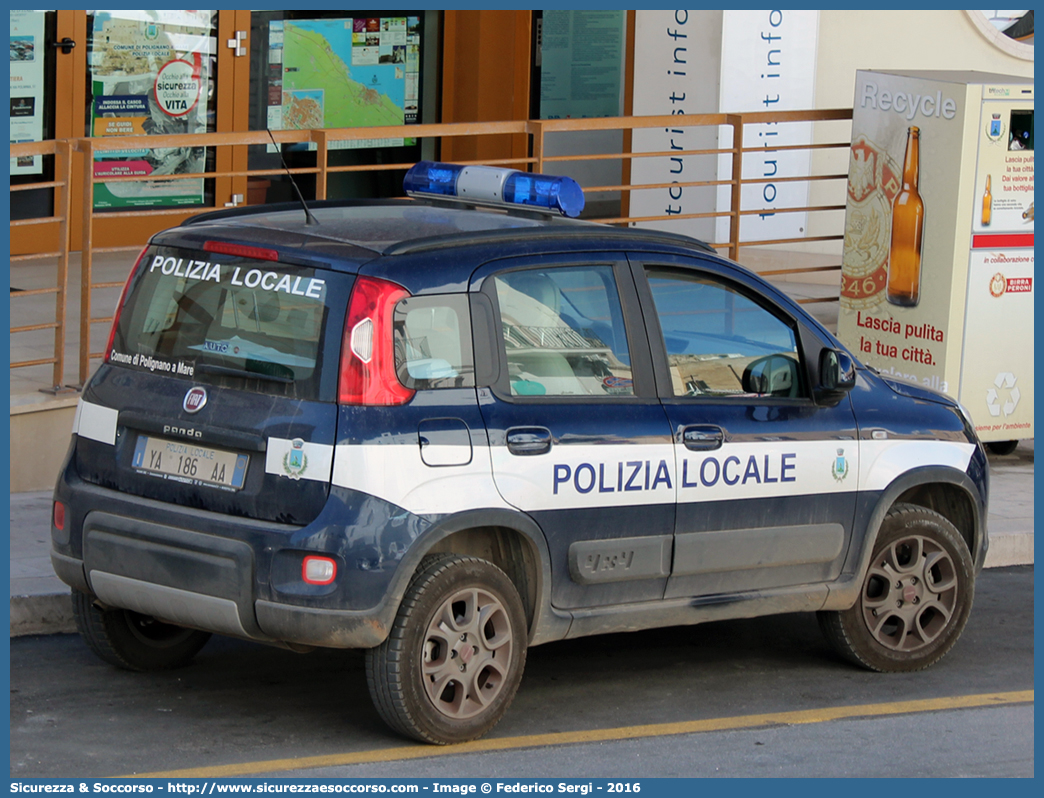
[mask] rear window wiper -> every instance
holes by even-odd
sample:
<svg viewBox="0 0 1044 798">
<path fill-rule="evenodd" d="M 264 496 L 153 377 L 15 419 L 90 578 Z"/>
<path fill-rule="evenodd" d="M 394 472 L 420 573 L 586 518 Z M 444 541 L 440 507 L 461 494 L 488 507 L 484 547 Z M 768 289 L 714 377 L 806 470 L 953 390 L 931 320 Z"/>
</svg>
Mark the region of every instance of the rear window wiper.
<svg viewBox="0 0 1044 798">
<path fill-rule="evenodd" d="M 295 380 L 293 374 L 287 367 L 277 364 L 260 361 L 247 361 L 247 368 L 241 368 L 205 363 L 198 363 L 195 367 L 196 371 L 203 373 L 252 379 L 259 379 L 286 384 L 292 384 Z M 282 371 L 290 373 L 278 373 L 277 369 Z"/>
</svg>

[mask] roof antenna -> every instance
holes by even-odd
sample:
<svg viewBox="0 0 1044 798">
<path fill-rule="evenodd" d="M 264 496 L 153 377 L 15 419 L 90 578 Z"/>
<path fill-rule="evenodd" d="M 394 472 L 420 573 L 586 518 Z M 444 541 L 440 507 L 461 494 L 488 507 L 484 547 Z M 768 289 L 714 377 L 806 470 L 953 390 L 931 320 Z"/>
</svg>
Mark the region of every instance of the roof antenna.
<svg viewBox="0 0 1044 798">
<path fill-rule="evenodd" d="M 270 129 L 265 128 L 273 144 L 276 148 L 283 166 L 289 178 L 296 196 L 304 210 L 306 218 L 306 226 L 320 225 L 318 221 L 313 215 L 309 209 L 293 176 L 283 156 L 281 147 L 276 141 Z"/>
</svg>

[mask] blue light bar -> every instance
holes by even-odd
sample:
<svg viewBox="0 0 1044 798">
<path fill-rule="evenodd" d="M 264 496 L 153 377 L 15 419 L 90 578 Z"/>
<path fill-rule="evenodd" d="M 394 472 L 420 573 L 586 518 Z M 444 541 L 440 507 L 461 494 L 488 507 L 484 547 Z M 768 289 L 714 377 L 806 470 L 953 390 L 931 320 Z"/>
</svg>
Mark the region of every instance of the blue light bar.
<svg viewBox="0 0 1044 798">
<path fill-rule="evenodd" d="M 458 176 L 463 170 L 464 166 L 426 161 L 421 161 L 414 165 L 407 173 L 404 179 L 404 191 L 411 196 L 415 194 L 435 194 L 445 196 L 456 196 L 456 184 Z"/>
<path fill-rule="evenodd" d="M 577 217 L 583 209 L 585 200 L 582 189 L 573 179 L 563 176 L 558 177 L 520 172 L 515 172 L 505 182 L 503 193 L 506 202 L 522 205 L 532 205 L 557 210 L 568 217 Z"/>
<path fill-rule="evenodd" d="M 410 169 L 404 179 L 404 191 L 408 196 L 429 197 L 443 200 L 453 198 L 465 203 L 508 208 L 523 206 L 560 213 L 571 218 L 579 216 L 585 204 L 582 188 L 570 177 L 526 173 L 518 170 L 484 166 L 465 166 L 427 161 L 420 161 Z"/>
</svg>

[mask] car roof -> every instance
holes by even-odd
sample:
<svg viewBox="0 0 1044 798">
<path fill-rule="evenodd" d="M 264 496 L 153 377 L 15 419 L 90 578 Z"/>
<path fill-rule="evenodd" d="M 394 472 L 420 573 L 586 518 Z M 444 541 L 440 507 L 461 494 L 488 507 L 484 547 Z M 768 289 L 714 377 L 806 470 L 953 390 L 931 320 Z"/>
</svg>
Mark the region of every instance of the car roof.
<svg viewBox="0 0 1044 798">
<path fill-rule="evenodd" d="M 312 266 L 323 260 L 324 267 L 343 272 L 362 273 L 400 283 L 413 294 L 467 291 L 472 274 L 479 265 L 494 259 L 588 252 L 654 252 L 696 255 L 734 274 L 752 272 L 720 255 L 709 244 L 686 235 L 650 229 L 621 227 L 548 215 L 537 211 L 478 208 L 468 203 L 409 199 L 313 201 L 307 205 L 318 224 L 308 224 L 301 203 L 295 202 L 221 210 L 195 216 L 178 227 L 154 235 L 153 244 L 201 248 L 208 239 L 276 249 L 279 262 Z M 775 287 L 763 281 L 762 290 L 807 319 L 812 317 Z"/>
<path fill-rule="evenodd" d="M 345 255 L 343 245 L 370 253 L 370 257 L 411 253 L 473 243 L 566 239 L 570 240 L 625 237 L 631 241 L 650 238 L 673 245 L 713 252 L 708 245 L 691 237 L 659 231 L 619 228 L 593 222 L 561 218 L 526 209 L 508 212 L 465 205 L 413 200 L 367 200 L 363 201 L 329 201 L 308 203 L 317 224 L 307 224 L 301 203 L 285 203 L 202 214 L 185 222 L 182 228 L 206 228 L 211 235 L 217 234 L 216 225 L 223 229 L 224 237 L 240 234 L 258 243 L 266 242 L 303 245 L 303 239 L 310 239 L 308 249 L 313 252 L 323 250 L 323 240 L 334 246 L 329 254 Z M 362 253 L 357 253 L 352 260 L 363 260 Z"/>
</svg>

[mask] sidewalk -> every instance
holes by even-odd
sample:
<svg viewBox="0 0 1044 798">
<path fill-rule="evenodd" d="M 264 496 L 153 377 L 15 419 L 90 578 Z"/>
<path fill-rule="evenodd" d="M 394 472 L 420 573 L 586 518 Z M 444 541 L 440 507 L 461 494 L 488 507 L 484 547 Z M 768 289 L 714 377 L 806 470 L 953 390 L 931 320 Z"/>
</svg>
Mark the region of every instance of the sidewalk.
<svg viewBox="0 0 1044 798">
<path fill-rule="evenodd" d="M 68 589 L 54 574 L 49 560 L 51 497 L 50 491 L 11 494 L 10 524 L 11 566 L 11 636 L 75 632 Z M 991 455 L 991 497 L 988 520 L 991 543 L 986 563 L 987 568 L 1033 563 L 1033 491 L 1034 459 L 1033 440 L 1022 442 L 1014 454 L 1002 457 Z"/>
</svg>

